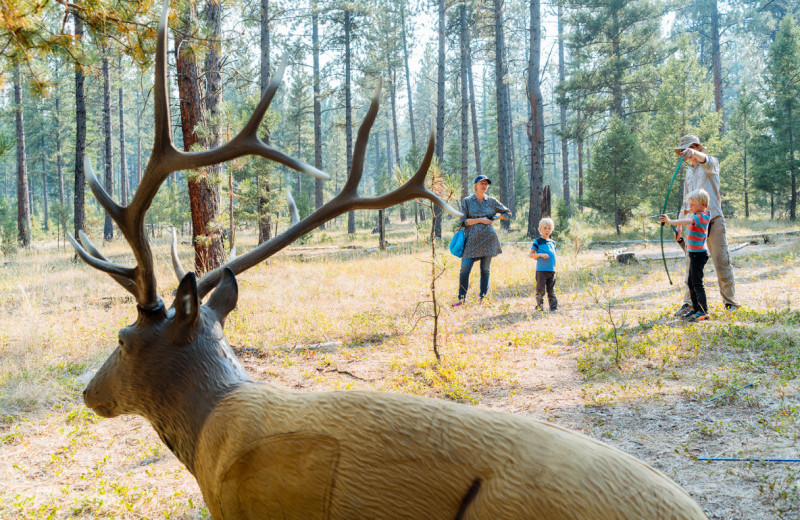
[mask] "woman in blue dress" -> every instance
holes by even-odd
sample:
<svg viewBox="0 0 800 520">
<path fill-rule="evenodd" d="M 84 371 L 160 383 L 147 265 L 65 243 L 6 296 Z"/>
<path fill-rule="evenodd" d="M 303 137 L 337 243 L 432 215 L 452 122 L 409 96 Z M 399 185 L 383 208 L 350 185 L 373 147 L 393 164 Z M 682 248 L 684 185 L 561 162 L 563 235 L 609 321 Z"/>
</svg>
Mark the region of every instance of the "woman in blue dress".
<svg viewBox="0 0 800 520">
<path fill-rule="evenodd" d="M 510 218 L 512 212 L 495 198 L 486 195 L 487 190 L 492 181 L 484 175 L 480 175 L 474 179 L 474 194 L 463 199 L 461 205 L 461 211 L 463 215 L 460 220 L 465 229 L 465 245 L 461 263 L 459 279 L 458 300 L 452 306 L 457 307 L 463 305 L 468 289 L 470 272 L 475 262 L 480 260 L 480 288 L 479 297 L 483 299 L 488 290 L 491 263 L 492 257 L 502 253 L 500 242 L 492 226 L 494 220 Z"/>
</svg>

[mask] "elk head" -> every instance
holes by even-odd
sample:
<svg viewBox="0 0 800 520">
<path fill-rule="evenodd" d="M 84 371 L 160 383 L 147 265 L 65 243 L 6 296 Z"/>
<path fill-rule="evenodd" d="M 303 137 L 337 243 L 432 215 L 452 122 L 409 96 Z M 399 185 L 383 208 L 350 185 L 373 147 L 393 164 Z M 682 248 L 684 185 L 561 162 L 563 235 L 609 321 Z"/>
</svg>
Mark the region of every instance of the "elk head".
<svg viewBox="0 0 800 520">
<path fill-rule="evenodd" d="M 158 32 L 154 87 L 155 136 L 152 152 L 141 182 L 130 204 L 126 208 L 116 204 L 100 185 L 87 160 L 87 178 L 94 195 L 116 223 L 133 251 L 137 266 L 131 268 L 111 262 L 81 233 L 82 246 L 73 237 L 68 236 L 79 256 L 91 266 L 108 274 L 135 297 L 139 318 L 119 332 L 119 345 L 83 391 L 86 405 L 105 417 L 127 414 L 143 415 L 153 425 L 170 449 L 192 470 L 192 446 L 207 414 L 224 395 L 250 379 L 236 358 L 223 333 L 224 318 L 235 307 L 238 293 L 235 275 L 263 261 L 320 225 L 346 212 L 357 209 L 380 209 L 417 198 L 429 199 L 450 214 L 461 215 L 425 186 L 424 181 L 433 156 L 434 138 L 432 131 L 422 165 L 410 180 L 392 192 L 370 198 L 360 196 L 358 192 L 370 130 L 377 114 L 380 85 L 358 132 L 352 164 L 344 188 L 329 202 L 279 235 L 197 279 L 193 273 L 185 274 L 173 249 L 173 263 L 180 282 L 174 303 L 168 310 L 158 296 L 151 249 L 144 227 L 145 215 L 160 186 L 170 173 L 218 164 L 244 155 L 257 155 L 318 178 L 329 179 L 328 175 L 264 143 L 257 135 L 257 130 L 281 81 L 286 61 L 285 57 L 258 105 L 241 131 L 229 141 L 214 149 L 196 152 L 181 152 L 173 145 L 167 97 L 166 55 L 166 32 L 168 4 L 165 0 Z M 201 304 L 204 297 L 213 290 L 206 304 Z"/>
</svg>

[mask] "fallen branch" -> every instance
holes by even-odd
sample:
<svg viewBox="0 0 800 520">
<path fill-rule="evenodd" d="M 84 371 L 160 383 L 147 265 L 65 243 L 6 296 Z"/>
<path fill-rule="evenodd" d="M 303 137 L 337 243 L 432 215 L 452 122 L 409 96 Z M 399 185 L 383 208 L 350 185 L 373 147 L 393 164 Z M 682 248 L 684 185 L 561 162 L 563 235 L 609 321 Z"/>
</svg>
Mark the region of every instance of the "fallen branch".
<svg viewBox="0 0 800 520">
<path fill-rule="evenodd" d="M 363 381 L 374 381 L 375 379 L 362 378 L 346 370 L 340 370 L 336 368 L 326 369 L 318 368 L 317 370 L 322 373 L 328 373 L 332 372 L 340 374 L 346 375 L 355 379 Z"/>
</svg>

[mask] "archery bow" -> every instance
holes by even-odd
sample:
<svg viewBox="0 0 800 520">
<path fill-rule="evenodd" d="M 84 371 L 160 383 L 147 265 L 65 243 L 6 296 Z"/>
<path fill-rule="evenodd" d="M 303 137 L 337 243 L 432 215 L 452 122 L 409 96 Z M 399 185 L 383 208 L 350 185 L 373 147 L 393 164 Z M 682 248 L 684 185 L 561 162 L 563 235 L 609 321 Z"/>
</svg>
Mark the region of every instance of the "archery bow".
<svg viewBox="0 0 800 520">
<path fill-rule="evenodd" d="M 683 161 L 683 156 L 681 156 L 671 181 L 669 185 L 667 193 L 665 199 L 662 214 L 666 214 L 667 205 L 673 184 L 676 178 Z M 664 246 L 663 237 L 665 224 L 662 221 L 660 231 L 660 239 L 662 258 L 663 263 L 670 285 L 673 285 L 670 274 L 668 270 L 666 259 L 664 251 Z"/>
</svg>

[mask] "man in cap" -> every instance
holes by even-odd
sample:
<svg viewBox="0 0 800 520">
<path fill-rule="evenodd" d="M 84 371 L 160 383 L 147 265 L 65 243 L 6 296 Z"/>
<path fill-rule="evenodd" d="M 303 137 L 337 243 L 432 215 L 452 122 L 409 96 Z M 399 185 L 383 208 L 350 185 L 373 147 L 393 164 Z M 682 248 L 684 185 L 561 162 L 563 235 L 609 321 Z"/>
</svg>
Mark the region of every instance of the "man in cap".
<svg viewBox="0 0 800 520">
<path fill-rule="evenodd" d="M 698 137 L 693 135 L 682 136 L 679 145 L 674 150 L 678 155 L 682 155 L 688 166 L 685 179 L 683 205 L 680 212 L 682 216 L 689 212 L 689 206 L 685 196 L 698 189 L 703 189 L 710 195 L 708 209 L 711 220 L 708 227 L 707 247 L 711 256 L 718 279 L 720 294 L 727 310 L 735 310 L 740 306 L 735 297 L 735 286 L 734 273 L 730 258 L 727 241 L 725 219 L 722 213 L 721 203 L 719 163 L 718 159 L 707 154 Z M 677 311 L 676 316 L 683 316 L 693 312 L 690 294 L 687 287 L 682 307 Z M 676 240 L 681 241 L 682 228 L 677 227 Z"/>
</svg>

